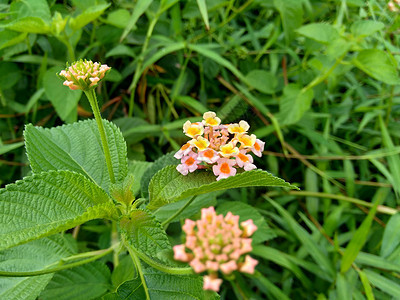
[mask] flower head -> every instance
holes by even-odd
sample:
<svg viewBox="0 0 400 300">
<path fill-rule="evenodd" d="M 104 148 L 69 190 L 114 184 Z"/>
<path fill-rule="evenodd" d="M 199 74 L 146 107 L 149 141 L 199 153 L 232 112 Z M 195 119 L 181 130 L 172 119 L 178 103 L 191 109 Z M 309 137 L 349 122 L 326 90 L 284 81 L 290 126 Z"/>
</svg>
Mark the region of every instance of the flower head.
<svg viewBox="0 0 400 300">
<path fill-rule="evenodd" d="M 233 272 L 238 271 L 252 274 L 258 262 L 246 254 L 252 250 L 251 244 L 252 240 L 250 237 L 258 227 L 250 220 L 239 223 L 239 216 L 235 216 L 229 211 L 226 216 L 216 214 L 214 207 L 201 209 L 201 219 L 196 221 L 186 220 L 182 230 L 186 233 L 186 243 L 181 245 L 177 245 L 173 247 L 175 259 L 181 261 L 188 262 L 196 273 L 201 273 L 206 271 L 208 275 L 204 276 L 204 289 L 218 291 L 223 280 L 218 279 L 218 270 L 227 275 Z"/>
<path fill-rule="evenodd" d="M 99 81 L 103 79 L 105 75 L 111 68 L 104 64 L 104 65 L 97 62 L 88 61 L 85 59 L 73 63 L 72 65 L 61 71 L 57 74 L 64 82 L 63 84 L 73 90 L 80 89 L 85 91 L 93 89 L 98 85 Z"/>
<path fill-rule="evenodd" d="M 250 127 L 246 121 L 242 120 L 237 124 L 221 124 L 221 121 L 214 112 L 210 111 L 203 114 L 203 118 L 202 122 L 191 123 L 190 121 L 186 121 L 183 126 L 183 130 L 184 134 L 192 139 L 181 147 L 181 149 L 175 153 L 174 157 L 181 160 L 181 164 L 177 165 L 177 169 L 181 174 L 185 175 L 198 169 L 203 169 L 211 171 L 217 176 L 217 180 L 235 175 L 240 167 L 245 171 L 256 169 L 252 156 L 248 154 L 251 152 L 260 157 L 264 148 L 264 142 L 258 140 L 254 134 L 246 134 Z"/>
</svg>

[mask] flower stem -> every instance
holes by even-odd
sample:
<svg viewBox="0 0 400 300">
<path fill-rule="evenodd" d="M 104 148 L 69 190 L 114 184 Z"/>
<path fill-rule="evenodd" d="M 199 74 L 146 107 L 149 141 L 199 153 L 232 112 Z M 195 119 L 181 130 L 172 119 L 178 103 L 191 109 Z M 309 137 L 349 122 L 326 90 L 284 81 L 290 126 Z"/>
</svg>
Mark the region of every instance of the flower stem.
<svg viewBox="0 0 400 300">
<path fill-rule="evenodd" d="M 58 264 L 67 261 L 78 259 L 86 257 L 90 257 L 90 258 L 76 262 L 67 264 L 57 267 L 51 269 L 47 269 L 36 271 L 15 272 L 5 271 L 0 271 L 0 276 L 11 277 L 22 277 L 35 276 L 52 273 L 67 269 L 73 268 L 82 265 L 89 263 L 107 255 L 112 252 L 115 248 L 119 246 L 119 243 L 109 248 L 102 250 L 83 253 L 78 254 L 61 260 Z"/>
<path fill-rule="evenodd" d="M 161 224 L 164 228 L 167 225 L 174 219 L 179 215 L 194 201 L 197 196 L 193 196 L 190 200 L 188 200 L 186 204 L 181 207 L 176 213 L 171 216 Z"/>
<path fill-rule="evenodd" d="M 111 160 L 111 156 L 104 127 L 101 117 L 100 112 L 97 101 L 96 95 L 94 89 L 92 89 L 88 91 L 84 91 L 88 99 L 94 114 L 96 120 L 100 135 L 104 152 L 105 157 L 108 171 L 111 183 L 115 183 L 115 179 Z"/>
</svg>

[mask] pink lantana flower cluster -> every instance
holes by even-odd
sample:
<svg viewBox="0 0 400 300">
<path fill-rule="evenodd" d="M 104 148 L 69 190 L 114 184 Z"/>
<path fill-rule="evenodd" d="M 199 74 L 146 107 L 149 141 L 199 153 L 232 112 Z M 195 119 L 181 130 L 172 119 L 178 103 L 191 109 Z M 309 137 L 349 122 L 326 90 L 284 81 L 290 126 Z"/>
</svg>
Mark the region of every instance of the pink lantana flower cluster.
<svg viewBox="0 0 400 300">
<path fill-rule="evenodd" d="M 236 271 L 253 274 L 258 261 L 245 254 L 252 251 L 252 234 L 258 229 L 251 219 L 250 219 L 239 224 L 239 217 L 229 212 L 225 216 L 216 214 L 214 207 L 201 209 L 201 219 L 196 221 L 186 219 L 182 228 L 186 235 L 186 240 L 185 244 L 173 246 L 174 258 L 179 261 L 188 262 L 196 273 L 208 272 L 208 275 L 204 276 L 204 282 L 203 289 L 208 290 L 218 291 L 223 280 L 218 277 L 218 269 L 225 275 L 229 275 Z"/>
<path fill-rule="evenodd" d="M 87 61 L 86 59 L 75 62 L 70 66 L 63 70 L 57 75 L 64 80 L 63 84 L 73 90 L 80 89 L 86 91 L 95 88 L 98 84 L 101 79 L 103 79 L 107 71 L 111 69 L 111 68 L 104 64 L 101 64 L 97 62 Z"/>
<path fill-rule="evenodd" d="M 249 153 L 250 151 L 261 158 L 265 143 L 260 140 L 253 134 L 247 134 L 250 127 L 248 123 L 242 120 L 237 124 L 221 124 L 221 120 L 217 117 L 215 113 L 210 111 L 203 114 L 203 122 L 192 123 L 188 120 L 183 126 L 183 132 L 192 139 L 181 147 L 174 157 L 181 160 L 181 164 L 177 165 L 177 169 L 181 174 L 185 175 L 198 169 L 212 168 L 213 173 L 217 176 L 217 180 L 235 175 L 238 168 L 242 168 L 247 171 L 257 168 L 253 163 L 253 158 Z"/>
</svg>

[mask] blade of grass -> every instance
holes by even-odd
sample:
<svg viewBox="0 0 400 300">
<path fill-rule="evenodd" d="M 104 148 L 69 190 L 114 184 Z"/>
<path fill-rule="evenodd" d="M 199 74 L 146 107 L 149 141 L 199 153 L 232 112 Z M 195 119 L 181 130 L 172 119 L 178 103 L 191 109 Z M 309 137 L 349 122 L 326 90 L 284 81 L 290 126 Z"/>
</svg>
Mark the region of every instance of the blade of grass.
<svg viewBox="0 0 400 300">
<path fill-rule="evenodd" d="M 200 12 L 206 28 L 208 30 L 210 29 L 208 17 L 208 13 L 207 9 L 206 2 L 205 0 L 197 0 L 197 2 L 199 9 Z"/>
<path fill-rule="evenodd" d="M 386 188 L 379 188 L 374 197 L 374 204 L 372 208 L 369 212 L 367 216 L 359 227 L 354 234 L 353 237 L 346 248 L 342 260 L 340 270 L 342 274 L 346 273 L 353 263 L 366 241 L 378 206 L 384 199 L 387 195 L 389 190 Z"/>
</svg>

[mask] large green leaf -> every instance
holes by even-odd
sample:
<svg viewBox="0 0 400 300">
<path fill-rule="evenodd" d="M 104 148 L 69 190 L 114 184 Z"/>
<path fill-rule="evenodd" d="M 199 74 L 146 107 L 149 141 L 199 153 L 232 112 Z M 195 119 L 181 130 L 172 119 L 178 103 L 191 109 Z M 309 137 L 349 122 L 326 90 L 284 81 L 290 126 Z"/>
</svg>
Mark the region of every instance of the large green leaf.
<svg viewBox="0 0 400 300">
<path fill-rule="evenodd" d="M 123 217 L 120 221 L 120 227 L 125 236 L 128 243 L 135 248 L 145 254 L 154 258 L 163 259 L 161 253 L 167 250 L 171 250 L 171 246 L 165 232 L 160 223 L 156 220 L 154 216 L 145 210 L 136 209 L 131 212 L 129 216 Z"/>
<path fill-rule="evenodd" d="M 100 137 L 95 120 L 93 119 L 48 129 L 27 125 L 24 133 L 28 157 L 33 171 L 35 173 L 52 170 L 57 170 L 61 169 L 74 171 L 82 174 L 91 179 L 107 191 L 109 187 L 110 181 L 104 156 Z M 117 182 L 123 181 L 127 174 L 126 144 L 119 130 L 113 123 L 103 120 L 111 155 L 111 160 L 114 172 Z"/>
<path fill-rule="evenodd" d="M 363 71 L 370 76 L 378 80 L 388 84 L 395 85 L 400 84 L 397 71 L 397 67 L 389 55 L 385 52 L 381 50 L 377 49 L 369 49 L 365 50 L 362 50 L 352 62 L 357 67 Z"/>
<path fill-rule="evenodd" d="M 216 182 L 216 177 L 211 171 L 199 170 L 184 176 L 177 171 L 175 166 L 168 166 L 155 174 L 152 179 L 149 186 L 149 194 L 150 202 L 148 206 L 149 209 L 155 209 L 164 205 L 170 203 L 192 196 L 208 193 L 214 191 L 224 190 L 232 188 L 259 186 L 272 186 L 285 187 L 293 189 L 298 188 L 273 175 L 265 171 L 257 170 L 247 171 Z"/>
<path fill-rule="evenodd" d="M 77 251 L 75 241 L 68 235 L 56 235 L 49 237 L 33 241 L 29 243 L 10 249 L 0 252 L 0 270 L 11 272 L 32 271 L 41 270 L 63 258 L 76 254 Z M 22 299 L 26 300 L 30 299 L 34 300 L 45 287 L 54 275 L 52 274 L 47 274 L 43 275 L 30 277 L 0 277 L 0 299 L 7 300 Z"/>
<path fill-rule="evenodd" d="M 68 229 L 92 219 L 101 218 L 113 218 L 115 207 L 112 201 L 102 189 L 82 175 L 68 171 L 49 171 L 25 178 L 0 190 L 0 250 L 8 248 L 42 237 Z"/>
<path fill-rule="evenodd" d="M 44 290 L 40 295 L 39 299 L 50 300 L 54 299 L 61 300 L 68 300 L 72 299 L 77 300 L 83 300 L 94 299 L 104 294 L 110 287 L 110 280 L 111 276 L 109 268 L 104 263 L 96 261 L 89 264 L 87 264 L 70 269 L 64 270 L 56 273 Z"/>
<path fill-rule="evenodd" d="M 379 21 L 369 20 L 359 20 L 353 23 L 352 24 L 350 30 L 353 35 L 363 37 L 368 36 L 372 34 L 385 28 L 385 24 Z"/>
<path fill-rule="evenodd" d="M 203 290 L 203 284 L 201 276 L 191 275 L 179 276 L 175 275 L 171 275 L 161 272 L 149 267 L 146 267 L 143 272 L 146 285 L 149 293 L 150 299 L 165 300 L 210 300 L 219 299 L 219 295 L 214 292 Z M 141 300 L 146 299 L 144 289 L 139 277 L 134 280 L 126 282 L 120 286 L 117 292 L 120 299 L 133 300 Z"/>
<path fill-rule="evenodd" d="M 50 32 L 50 26 L 42 19 L 38 17 L 24 17 L 12 22 L 8 24 L 7 24 L 6 28 L 15 31 L 19 32 L 34 33 L 45 34 Z"/>
</svg>

